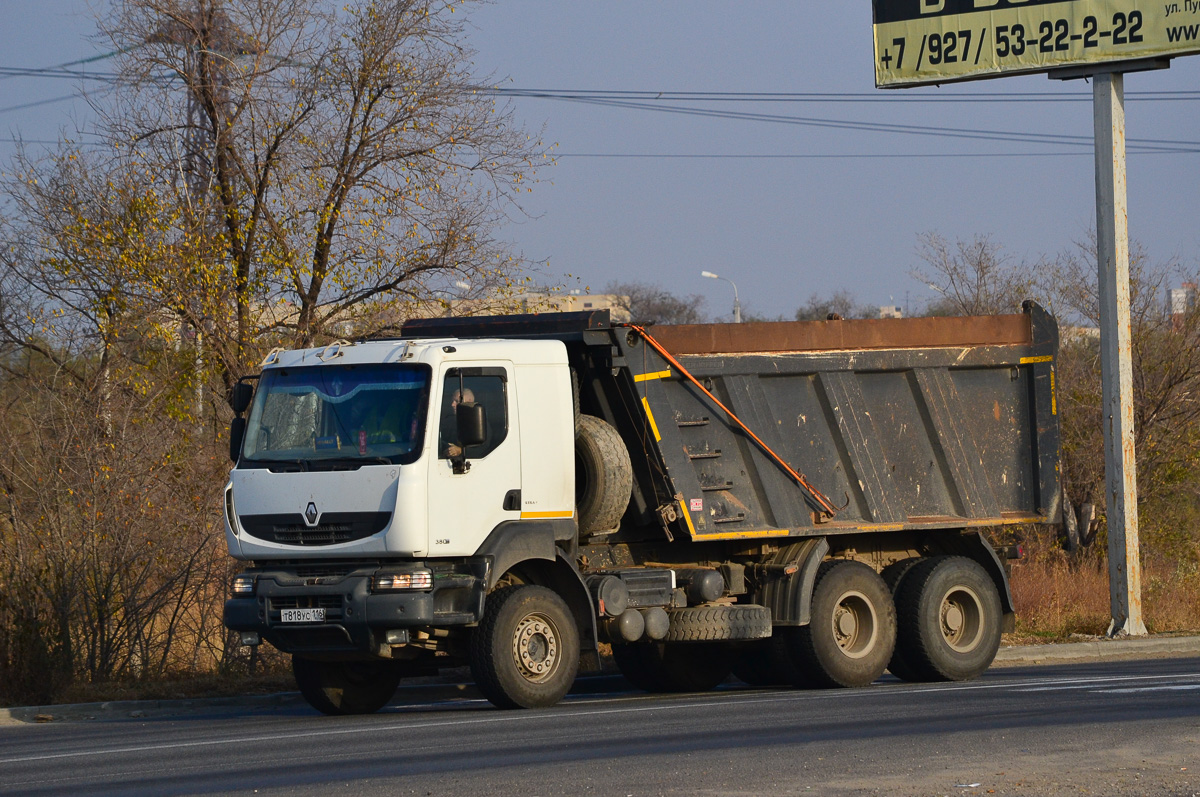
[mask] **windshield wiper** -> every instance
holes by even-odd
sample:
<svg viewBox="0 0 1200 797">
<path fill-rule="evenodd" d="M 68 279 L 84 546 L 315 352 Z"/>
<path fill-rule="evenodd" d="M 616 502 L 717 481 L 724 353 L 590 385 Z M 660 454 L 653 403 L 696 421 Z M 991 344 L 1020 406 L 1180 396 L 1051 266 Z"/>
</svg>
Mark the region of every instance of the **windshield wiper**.
<svg viewBox="0 0 1200 797">
<path fill-rule="evenodd" d="M 365 465 L 388 465 L 393 464 L 391 460 L 385 457 L 365 457 L 324 458 L 309 460 L 307 464 L 310 470 L 356 470 Z"/>
<path fill-rule="evenodd" d="M 304 460 L 299 459 L 279 460 L 269 459 L 265 460 L 257 459 L 251 461 L 257 464 L 262 463 L 269 470 L 276 473 L 297 472 L 304 472 L 308 470 L 308 463 Z"/>
</svg>

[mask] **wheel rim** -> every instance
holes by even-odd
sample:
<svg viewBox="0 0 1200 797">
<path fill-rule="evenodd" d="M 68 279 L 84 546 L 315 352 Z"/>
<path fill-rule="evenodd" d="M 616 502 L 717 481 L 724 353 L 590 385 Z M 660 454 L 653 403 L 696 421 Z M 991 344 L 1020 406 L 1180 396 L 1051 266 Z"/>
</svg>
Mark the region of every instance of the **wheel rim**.
<svg viewBox="0 0 1200 797">
<path fill-rule="evenodd" d="M 832 628 L 835 641 L 845 656 L 855 659 L 862 658 L 870 653 L 875 645 L 879 624 L 873 604 L 863 593 L 855 591 L 845 593 L 837 602 L 832 618 Z"/>
<path fill-rule="evenodd" d="M 550 678 L 559 659 L 559 645 L 553 624 L 546 616 L 539 614 L 531 614 L 522 619 L 515 629 L 512 648 L 514 659 L 523 678 L 532 682 L 541 682 Z"/>
<path fill-rule="evenodd" d="M 965 586 L 956 586 L 947 592 L 942 601 L 939 613 L 939 625 L 943 638 L 949 647 L 958 653 L 969 653 L 979 645 L 983 635 L 983 621 L 984 611 L 981 599 L 975 591 Z"/>
</svg>

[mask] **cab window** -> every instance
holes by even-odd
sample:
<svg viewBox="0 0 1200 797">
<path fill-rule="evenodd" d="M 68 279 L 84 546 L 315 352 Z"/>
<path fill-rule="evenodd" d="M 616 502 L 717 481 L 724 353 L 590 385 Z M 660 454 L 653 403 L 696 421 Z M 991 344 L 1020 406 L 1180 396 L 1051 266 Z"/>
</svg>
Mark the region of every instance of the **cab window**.
<svg viewBox="0 0 1200 797">
<path fill-rule="evenodd" d="M 487 439 L 480 445 L 467 446 L 465 454 L 468 459 L 477 459 L 485 457 L 498 447 L 507 436 L 508 424 L 507 380 L 505 370 L 501 368 L 466 368 L 448 370 L 443 384 L 441 414 L 439 425 L 438 457 L 446 460 L 459 451 L 455 413 L 458 402 L 464 400 L 484 406 L 486 417 Z"/>
</svg>

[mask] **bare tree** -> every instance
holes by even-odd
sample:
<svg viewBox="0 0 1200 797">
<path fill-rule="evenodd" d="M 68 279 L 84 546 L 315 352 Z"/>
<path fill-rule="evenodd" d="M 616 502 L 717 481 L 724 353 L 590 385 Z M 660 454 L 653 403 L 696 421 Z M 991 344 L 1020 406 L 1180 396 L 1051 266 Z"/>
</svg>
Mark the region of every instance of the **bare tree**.
<svg viewBox="0 0 1200 797">
<path fill-rule="evenodd" d="M 375 0 L 341 8 L 298 0 L 122 0 L 101 24 L 119 50 L 117 88 L 108 100 L 95 106 L 109 147 L 84 151 L 66 146 L 49 164 L 22 160 L 12 187 L 25 213 L 40 226 L 29 257 L 45 259 L 45 250 L 99 248 L 93 259 L 120 261 L 129 239 L 89 236 L 119 197 L 116 208 L 141 208 L 162 244 L 120 288 L 206 338 L 206 355 L 228 379 L 241 373 L 264 343 L 307 345 L 349 320 L 359 334 L 370 333 L 373 321 L 435 298 L 455 281 L 504 288 L 522 266 L 494 237 L 494 230 L 528 187 L 542 152 L 470 72 L 471 52 L 462 44 L 463 4 L 440 0 Z M 72 281 L 89 270 L 81 257 L 59 272 Z"/>
<path fill-rule="evenodd" d="M 691 324 L 702 323 L 706 317 L 704 310 L 705 299 L 699 295 L 677 296 L 658 285 L 639 282 L 612 282 L 605 288 L 606 292 L 619 297 L 618 304 L 629 311 L 631 319 L 636 323 L 671 324 Z"/>
<path fill-rule="evenodd" d="M 878 311 L 867 305 L 860 304 L 853 294 L 845 290 L 838 290 L 827 298 L 815 293 L 811 295 L 807 302 L 796 309 L 795 320 L 800 321 L 827 320 L 833 317 L 844 319 L 863 318 L 871 318 L 876 317 Z"/>
<path fill-rule="evenodd" d="M 461 45 L 461 3 L 381 0 L 340 8 L 291 0 L 118 0 L 103 25 L 122 52 L 115 89 L 94 104 L 107 145 L 84 149 L 68 142 L 44 160 L 20 153 L 8 182 L 0 224 L 0 462 L 0 700 L 49 701 L 74 682 L 136 679 L 242 665 L 219 622 L 228 562 L 219 541 L 222 440 L 230 412 L 205 385 L 239 377 L 264 347 L 309 344 L 352 326 L 357 335 L 445 301 L 458 281 L 487 296 L 526 288 L 521 265 L 492 234 L 529 185 L 541 146 L 518 129 L 469 72 L 471 54 Z"/>
<path fill-rule="evenodd" d="M 1135 427 L 1140 500 L 1146 502 L 1200 499 L 1196 480 L 1200 475 L 1200 466 L 1194 455 L 1195 443 L 1200 437 L 1200 315 L 1194 307 L 1179 315 L 1172 315 L 1164 303 L 1165 286 L 1172 280 L 1194 281 L 1196 277 L 1185 272 L 1176 258 L 1154 263 L 1136 240 L 1130 250 L 1131 336 Z M 1068 477 L 1083 497 L 1102 503 L 1104 477 L 1100 411 L 1099 321 L 1096 249 L 1094 234 L 1052 261 L 1037 276 L 1038 293 L 1046 298 L 1063 325 L 1063 352 L 1060 359 L 1063 405 L 1064 447 L 1068 455 Z"/>
<path fill-rule="evenodd" d="M 935 231 L 918 235 L 917 255 L 927 266 L 911 271 L 911 276 L 941 294 L 943 298 L 931 308 L 936 314 L 985 315 L 1018 312 L 1022 302 L 1031 295 L 1034 274 L 1042 268 L 1042 261 L 1013 263 L 991 236 L 977 234 L 969 240 L 957 239 L 953 244 Z"/>
</svg>

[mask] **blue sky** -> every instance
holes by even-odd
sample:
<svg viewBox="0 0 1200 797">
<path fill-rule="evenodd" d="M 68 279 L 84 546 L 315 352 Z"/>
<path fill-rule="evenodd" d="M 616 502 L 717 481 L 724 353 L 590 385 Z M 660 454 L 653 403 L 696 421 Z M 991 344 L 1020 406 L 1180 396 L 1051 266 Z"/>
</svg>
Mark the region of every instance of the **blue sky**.
<svg viewBox="0 0 1200 797">
<path fill-rule="evenodd" d="M 1086 236 L 1095 223 L 1093 162 L 1090 145 L 983 140 L 669 113 L 522 97 L 513 102 L 518 119 L 555 146 L 556 160 L 524 203 L 529 215 L 502 232 L 530 260 L 546 260 L 552 277 L 573 287 L 603 288 L 610 280 L 656 282 L 679 294 L 703 294 L 713 315 L 728 314 L 732 299 L 729 284 L 699 277 L 701 269 L 736 280 L 744 308 L 765 316 L 789 315 L 812 294 L 848 290 L 865 303 L 919 306 L 936 296 L 911 276 L 918 233 L 934 230 L 950 238 L 991 234 L 1015 260 L 1052 256 Z M 839 102 L 708 103 L 649 100 L 650 105 L 767 114 L 811 120 L 1091 137 L 1090 85 L 1031 76 L 889 92 L 874 90 L 870 2 L 819 3 L 814 0 L 605 0 L 591 3 L 542 0 L 508 0 L 472 9 L 468 15 L 477 72 L 504 88 L 677 92 L 764 92 L 842 95 Z M 1130 146 L 1129 229 L 1157 261 L 1176 256 L 1192 269 L 1200 268 L 1200 153 L 1135 154 Z M 50 66 L 97 53 L 90 14 L 84 2 L 1 0 L 0 67 Z M 1177 58 L 1169 70 L 1126 76 L 1128 138 L 1200 142 L 1200 57 Z M 51 139 L 85 112 L 77 99 L 0 112 L 0 138 Z M 0 109 L 68 95 L 78 87 L 65 80 L 0 78 Z M 1192 92 L 1190 100 L 1148 101 L 1145 92 Z M 1065 93 L 1049 102 L 1011 101 L 1011 94 Z M 0 140 L 0 157 L 11 153 L 12 144 Z"/>
</svg>

